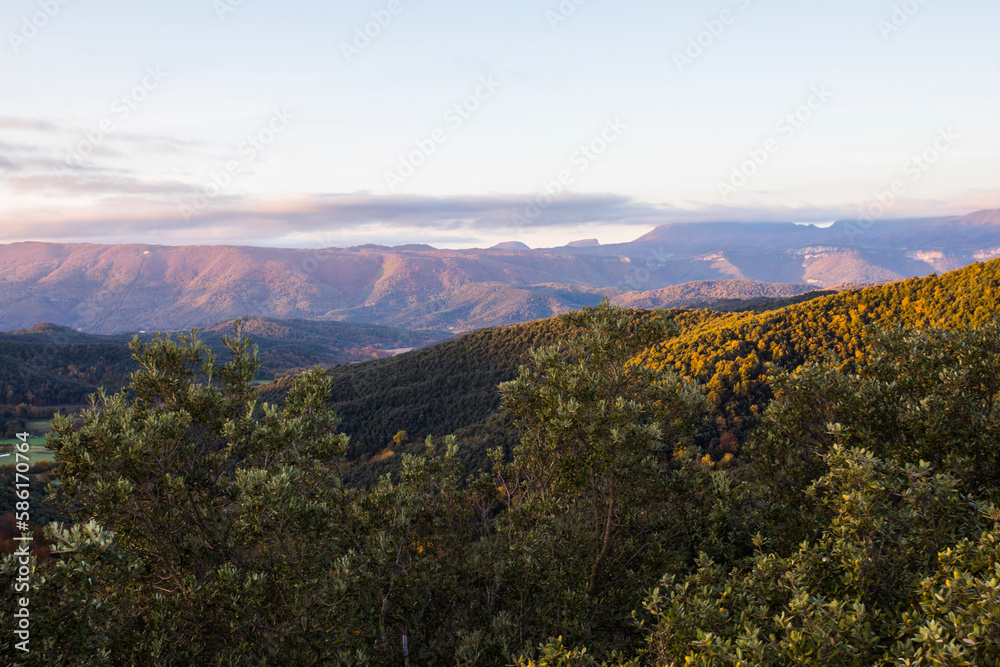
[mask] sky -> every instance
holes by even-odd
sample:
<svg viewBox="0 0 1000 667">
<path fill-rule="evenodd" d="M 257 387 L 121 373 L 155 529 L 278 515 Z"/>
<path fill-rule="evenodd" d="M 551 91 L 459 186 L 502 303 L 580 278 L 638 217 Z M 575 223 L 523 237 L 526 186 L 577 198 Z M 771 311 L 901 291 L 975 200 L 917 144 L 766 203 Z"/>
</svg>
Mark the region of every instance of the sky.
<svg viewBox="0 0 1000 667">
<path fill-rule="evenodd" d="M 449 248 L 484 247 L 508 240 L 549 248 L 587 237 L 608 243 L 631 240 L 666 222 L 777 221 L 825 223 L 870 214 L 885 218 L 956 215 L 1000 206 L 1000 4 L 992 0 L 618 0 L 281 0 L 6 0 L 0 10 L 0 241 L 259 245 L 303 248 L 420 242 Z"/>
</svg>

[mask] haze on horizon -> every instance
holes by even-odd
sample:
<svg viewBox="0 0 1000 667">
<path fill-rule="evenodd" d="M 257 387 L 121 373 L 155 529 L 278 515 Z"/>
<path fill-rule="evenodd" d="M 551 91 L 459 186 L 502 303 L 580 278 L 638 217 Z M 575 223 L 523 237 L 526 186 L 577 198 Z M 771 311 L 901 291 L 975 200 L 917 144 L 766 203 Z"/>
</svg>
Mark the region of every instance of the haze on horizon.
<svg viewBox="0 0 1000 667">
<path fill-rule="evenodd" d="M 259 245 L 309 247 L 418 243 L 455 248 L 518 241 L 546 248 L 593 236 L 605 244 L 633 240 L 660 223 L 722 220 L 816 222 L 856 217 L 899 183 L 884 217 L 947 215 L 998 207 L 1000 43 L 995 38 L 1000 6 L 985 0 L 848 0 L 838 3 L 748 0 L 710 2 L 558 0 L 321 3 L 315 0 L 176 0 L 168 5 L 147 0 L 12 0 L 0 8 L 0 87 L 0 243 L 20 240 Z"/>
</svg>

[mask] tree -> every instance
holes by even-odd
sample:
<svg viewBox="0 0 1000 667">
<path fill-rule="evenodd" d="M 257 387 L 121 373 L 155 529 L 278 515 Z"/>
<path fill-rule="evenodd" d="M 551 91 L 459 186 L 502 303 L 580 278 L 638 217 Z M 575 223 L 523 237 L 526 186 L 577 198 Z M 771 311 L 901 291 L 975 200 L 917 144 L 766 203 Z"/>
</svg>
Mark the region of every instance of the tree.
<svg viewBox="0 0 1000 667">
<path fill-rule="evenodd" d="M 339 465 L 347 440 L 336 432 L 337 419 L 324 405 L 329 386 L 319 369 L 299 377 L 282 410 L 257 402 L 252 383 L 258 364 L 248 341 L 238 333 L 226 341 L 233 360 L 221 365 L 196 335 L 132 342 L 131 348 L 139 368 L 132 378 L 130 391 L 97 395 L 81 429 L 76 432 L 67 416 L 54 419 L 52 446 L 62 464 L 61 479 L 67 499 L 76 504 L 78 519 L 92 521 L 108 534 L 106 551 L 126 560 L 126 572 L 142 572 L 126 581 L 106 567 L 94 574 L 105 585 L 88 594 L 91 601 L 128 599 L 131 609 L 118 628 L 89 629 L 97 636 L 129 637 L 129 641 L 111 644 L 113 660 L 134 665 L 159 656 L 171 664 L 206 664 L 228 661 L 265 661 L 281 654 L 296 662 L 330 654 L 350 639 L 359 613 L 351 602 L 350 545 L 354 543 L 349 516 L 349 496 L 339 483 Z"/>
<path fill-rule="evenodd" d="M 370 491 L 345 489 L 340 472 L 347 441 L 326 403 L 330 381 L 320 369 L 296 377 L 282 408 L 259 403 L 251 381 L 258 365 L 249 341 L 237 333 L 226 341 L 233 359 L 222 365 L 196 335 L 131 343 L 138 368 L 128 390 L 112 395 L 98 393 L 78 430 L 68 416 L 55 419 L 53 440 L 66 499 L 75 504 L 78 523 L 69 530 L 53 523 L 46 530 L 58 560 L 51 570 L 33 560 L 32 620 L 36 642 L 23 665 L 156 664 L 171 665 L 290 664 L 432 664 L 452 661 L 459 651 L 503 649 L 503 641 L 459 631 L 490 626 L 495 610 L 479 601 L 482 561 L 478 546 L 498 505 L 498 492 L 490 477 L 464 480 L 456 440 L 448 438 L 443 449 L 429 439 L 425 456 L 403 456 L 400 479 L 382 478 Z M 10 588 L 22 564 L 14 556 L 0 563 L 0 584 Z M 0 609 L 0 621 L 8 628 L 13 611 L 10 595 Z M 9 634 L 0 639 L 0 650 L 11 650 Z"/>
<path fill-rule="evenodd" d="M 703 557 L 696 572 L 688 577 L 668 576 L 646 597 L 645 606 L 653 621 L 648 641 L 654 664 L 727 665 L 758 665 L 993 664 L 999 654 L 988 638 L 997 636 L 997 615 L 989 612 L 978 625 L 966 604 L 987 606 L 997 598 L 997 582 L 977 558 L 966 557 L 976 549 L 970 540 L 989 527 L 991 512 L 958 491 L 960 482 L 950 474 L 932 474 L 929 464 L 907 465 L 881 460 L 864 450 L 837 446 L 823 456 L 830 471 L 811 488 L 833 517 L 817 539 L 785 557 L 762 550 L 737 569 L 729 569 Z M 991 660 L 899 662 L 906 657 L 918 659 L 925 649 L 943 653 L 941 644 L 949 640 L 965 655 L 991 656 Z M 962 646 L 961 627 L 986 641 Z M 992 552 L 997 539 L 995 524 L 981 544 Z M 948 546 L 960 544 L 960 554 Z"/>
<path fill-rule="evenodd" d="M 1000 595 L 996 566 L 997 546 L 1000 542 L 1000 512 L 991 504 L 997 497 L 997 465 L 1000 449 L 996 401 L 1000 386 L 1000 326 L 993 324 L 966 330 L 893 330 L 874 333 L 873 355 L 853 374 L 817 364 L 777 378 L 778 394 L 751 446 L 761 495 L 768 500 L 769 530 L 757 540 L 758 553 L 733 567 L 703 555 L 693 575 L 668 574 L 644 601 L 651 622 L 648 647 L 655 664 L 729 665 L 751 664 L 938 665 L 1000 664 L 1000 616 L 994 607 Z"/>
<path fill-rule="evenodd" d="M 872 352 L 852 374 L 833 364 L 808 364 L 792 373 L 779 372 L 772 379 L 777 397 L 766 412 L 760 428 L 747 449 L 756 476 L 766 487 L 775 508 L 784 518 L 775 517 L 775 523 L 783 528 L 775 537 L 791 549 L 812 536 L 828 517 L 816 516 L 817 507 L 805 490 L 828 470 L 823 457 L 837 441 L 847 447 L 868 449 L 880 458 L 897 460 L 904 464 L 930 461 L 935 471 L 948 471 L 962 479 L 967 492 L 994 486 L 1000 474 L 1000 412 L 996 398 L 1000 395 L 1000 323 L 992 322 L 983 326 L 956 331 L 941 329 L 872 328 L 866 335 Z"/>
<path fill-rule="evenodd" d="M 499 485 L 506 497 L 506 546 L 524 545 L 516 569 L 529 573 L 543 590 L 535 592 L 539 624 L 549 628 L 554 623 L 586 635 L 602 623 L 601 614 L 620 614 L 627 605 L 628 581 L 654 563 L 665 566 L 683 529 L 675 520 L 681 509 L 672 490 L 677 462 L 705 420 L 706 402 L 697 385 L 668 372 L 646 366 L 651 354 L 677 329 L 660 314 L 644 318 L 605 303 L 563 317 L 576 333 L 563 344 L 534 351 L 531 364 L 522 367 L 516 380 L 501 385 L 502 404 L 521 426 L 522 438 L 509 465 L 499 467 Z M 522 589 L 521 598 L 533 595 Z M 524 607 L 512 611 L 524 615 Z"/>
</svg>

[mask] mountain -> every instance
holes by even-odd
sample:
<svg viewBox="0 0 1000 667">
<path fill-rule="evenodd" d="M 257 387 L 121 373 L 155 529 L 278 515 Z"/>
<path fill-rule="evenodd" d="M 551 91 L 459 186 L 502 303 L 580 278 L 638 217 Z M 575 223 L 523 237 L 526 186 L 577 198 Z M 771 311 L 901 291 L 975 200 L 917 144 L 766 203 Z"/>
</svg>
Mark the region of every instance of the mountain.
<svg viewBox="0 0 1000 667">
<path fill-rule="evenodd" d="M 748 282 L 829 288 L 847 283 L 884 283 L 951 270 L 1000 255 L 1000 211 L 985 211 L 962 217 L 865 222 L 842 221 L 825 228 L 787 223 L 719 223 L 663 225 L 631 243 L 608 245 L 580 243 L 561 248 L 532 250 L 514 242 L 490 249 L 442 250 L 420 245 L 396 247 L 368 246 L 306 250 L 221 246 L 217 247 L 24 243 L 0 245 L 0 329 L 24 328 L 42 320 L 97 334 L 139 330 L 179 330 L 243 316 L 344 322 L 460 331 L 554 316 L 608 296 L 654 305 L 678 303 L 673 294 L 656 292 L 679 285 L 733 280 L 736 293 Z M 688 287 L 694 304 L 728 296 L 693 294 L 700 288 Z"/>
<path fill-rule="evenodd" d="M 497 250 L 531 250 L 531 248 L 525 244 L 521 242 L 516 242 L 513 241 L 509 242 L 505 242 L 495 245 L 490 249 Z"/>
<path fill-rule="evenodd" d="M 613 298 L 612 302 L 622 307 L 641 309 L 664 308 L 678 308 L 702 305 L 709 305 L 722 301 L 741 301 L 761 299 L 777 299 L 794 297 L 816 291 L 815 285 L 778 283 L 772 284 L 741 280 L 727 281 L 696 281 L 662 289 L 644 292 L 629 292 Z"/>
<path fill-rule="evenodd" d="M 97 333 L 143 330 L 179 330 L 242 316 L 341 321 L 363 324 L 402 324 L 399 312 L 406 311 L 408 321 L 428 320 L 421 327 L 440 327 L 432 309 L 451 310 L 450 302 L 466 300 L 462 290 L 493 284 L 521 288 L 571 281 L 573 289 L 591 290 L 620 281 L 624 273 L 619 258 L 578 257 L 568 253 L 537 253 L 522 251 L 449 251 L 366 248 L 356 249 L 296 250 L 247 247 L 166 247 L 162 246 L 19 243 L 0 246 L 0 329 L 24 328 L 42 320 Z M 511 323 L 521 317 L 550 316 L 552 311 L 538 313 L 537 307 L 518 315 L 497 314 L 467 321 L 458 312 L 449 326 L 462 328 Z M 512 307 L 517 309 L 517 300 L 531 295 L 517 292 Z"/>
<path fill-rule="evenodd" d="M 772 397 L 767 378 L 768 364 L 791 370 L 809 362 L 820 362 L 832 355 L 849 367 L 871 352 L 865 332 L 871 325 L 957 328 L 982 325 L 1000 314 L 1000 259 L 946 274 L 819 296 L 808 301 L 764 312 L 668 311 L 680 327 L 680 334 L 666 342 L 655 362 L 701 382 L 716 413 L 714 423 L 703 444 L 710 447 L 726 432 L 743 441 Z M 438 345 L 392 358 L 332 369 L 332 406 L 343 419 L 341 429 L 351 437 L 351 455 L 364 461 L 387 448 L 396 432 L 403 429 L 417 442 L 427 435 L 459 434 L 464 442 L 463 455 L 482 464 L 487 448 L 512 444 L 516 438 L 513 428 L 497 413 L 500 404 L 497 383 L 513 379 L 532 347 L 562 341 L 569 331 L 560 317 L 519 326 L 477 331 Z M 399 461 L 375 461 L 352 473 L 359 479 L 370 481 Z M 263 388 L 265 400 L 280 403 L 292 380 L 284 378 Z M 648 316 L 644 311 L 634 311 L 637 317 Z"/>
<path fill-rule="evenodd" d="M 976 212 L 967 216 L 932 219 L 838 221 L 827 227 L 786 223 L 716 223 L 663 225 L 632 243 L 603 246 L 588 251 L 597 254 L 623 255 L 635 261 L 637 254 L 644 259 L 653 281 L 675 278 L 674 283 L 713 279 L 700 274 L 720 273 L 723 277 L 771 283 L 806 283 L 825 288 L 844 283 L 879 283 L 953 270 L 974 262 L 1000 257 L 1000 210 Z"/>
</svg>

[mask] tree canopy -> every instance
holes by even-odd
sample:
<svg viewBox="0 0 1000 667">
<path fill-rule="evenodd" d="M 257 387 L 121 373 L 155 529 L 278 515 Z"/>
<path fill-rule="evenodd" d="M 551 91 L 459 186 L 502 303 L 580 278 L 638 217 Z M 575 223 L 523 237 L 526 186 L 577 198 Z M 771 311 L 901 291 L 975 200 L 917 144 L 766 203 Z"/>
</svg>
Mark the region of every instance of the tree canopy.
<svg viewBox="0 0 1000 667">
<path fill-rule="evenodd" d="M 501 409 L 518 438 L 470 467 L 462 437 L 431 437 L 395 457 L 399 466 L 365 485 L 344 483 L 356 461 L 330 400 L 338 376 L 317 369 L 291 379 L 279 405 L 265 400 L 252 382 L 259 365 L 251 342 L 236 328 L 223 361 L 196 335 L 132 341 L 135 371 L 126 390 L 98 393 L 81 421 L 57 417 L 53 439 L 61 499 L 74 521 L 47 526 L 51 558 L 32 558 L 32 652 L 16 653 L 7 634 L 0 647 L 18 665 L 458 664 L 463 665 L 1000 665 L 1000 606 L 997 395 L 1000 390 L 1000 325 L 989 317 L 963 327 L 964 310 L 941 326 L 901 327 L 881 312 L 849 339 L 853 354 L 817 351 L 793 369 L 765 368 L 745 386 L 766 387 L 738 456 L 716 457 L 702 448 L 719 398 L 671 355 L 712 326 L 726 352 L 725 314 L 624 311 L 607 303 L 558 318 L 558 337 L 524 355 L 519 370 L 497 390 Z M 0 586 L 12 587 L 20 564 L 9 555 L 0 563 Z M 806 304 L 828 314 L 866 293 Z M 411 437 L 395 422 L 384 431 L 400 447 Z M 14 602 L 0 601 L 0 621 L 10 627 Z M 771 315 L 779 331 L 795 312 Z"/>
</svg>

